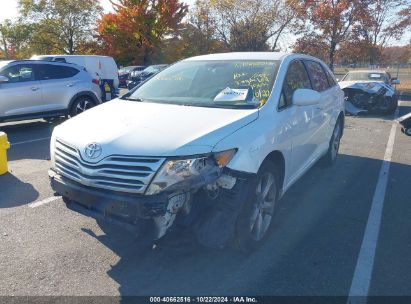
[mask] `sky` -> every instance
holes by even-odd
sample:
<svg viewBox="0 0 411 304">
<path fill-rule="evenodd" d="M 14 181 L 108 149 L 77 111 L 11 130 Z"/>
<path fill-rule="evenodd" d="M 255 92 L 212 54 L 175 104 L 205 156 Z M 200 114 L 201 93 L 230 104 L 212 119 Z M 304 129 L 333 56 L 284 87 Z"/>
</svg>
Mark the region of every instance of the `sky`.
<svg viewBox="0 0 411 304">
<path fill-rule="evenodd" d="M 17 14 L 17 4 L 18 0 L 0 0 L 1 5 L 0 16 L 0 22 L 4 21 L 6 19 L 12 19 L 16 18 Z M 406 33 L 401 41 L 394 42 L 393 44 L 397 44 L 404 45 L 408 43 L 411 39 L 411 31 L 408 31 L 408 33 Z M 106 13 L 107 12 L 112 11 L 112 6 L 109 0 L 100 0 L 100 2 L 102 6 Z M 190 5 L 194 4 L 195 0 L 184 0 L 184 2 Z M 293 38 L 291 40 L 295 40 L 295 37 L 287 37 L 287 39 L 282 39 L 289 42 L 290 40 L 289 38 Z M 282 42 L 280 46 L 287 48 L 286 43 Z"/>
<path fill-rule="evenodd" d="M 16 17 L 17 15 L 17 4 L 18 0 L 0 0 L 1 5 L 0 16 L 0 22 L 1 22 L 6 19 L 12 19 Z M 112 6 L 109 0 L 100 0 L 100 2 L 105 11 L 108 12 L 112 10 Z M 184 2 L 190 5 L 194 3 L 196 1 L 194 0 L 185 0 Z"/>
</svg>

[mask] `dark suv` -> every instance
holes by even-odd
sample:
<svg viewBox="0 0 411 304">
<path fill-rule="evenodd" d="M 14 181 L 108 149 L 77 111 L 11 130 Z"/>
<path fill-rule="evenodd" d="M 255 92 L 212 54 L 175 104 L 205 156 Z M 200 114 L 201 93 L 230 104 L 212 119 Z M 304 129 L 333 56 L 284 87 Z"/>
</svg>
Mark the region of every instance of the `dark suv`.
<svg viewBox="0 0 411 304">
<path fill-rule="evenodd" d="M 152 65 L 148 67 L 141 72 L 138 72 L 130 73 L 129 79 L 127 82 L 127 88 L 130 90 L 152 76 L 158 73 L 168 66 L 169 65 L 163 64 L 159 65 Z"/>
</svg>

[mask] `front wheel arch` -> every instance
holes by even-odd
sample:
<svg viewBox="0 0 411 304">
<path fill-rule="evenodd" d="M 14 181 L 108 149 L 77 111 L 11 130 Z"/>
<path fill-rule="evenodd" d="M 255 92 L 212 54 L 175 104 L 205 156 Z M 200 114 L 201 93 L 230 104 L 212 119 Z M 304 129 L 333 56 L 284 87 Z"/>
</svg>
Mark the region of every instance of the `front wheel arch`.
<svg viewBox="0 0 411 304">
<path fill-rule="evenodd" d="M 271 152 L 265 157 L 265 158 L 263 162 L 261 163 L 260 168 L 265 162 L 269 161 L 273 163 L 276 167 L 276 171 L 278 180 L 278 195 L 282 195 L 281 194 L 284 184 L 285 174 L 286 170 L 285 159 L 281 151 L 276 150 Z"/>
</svg>

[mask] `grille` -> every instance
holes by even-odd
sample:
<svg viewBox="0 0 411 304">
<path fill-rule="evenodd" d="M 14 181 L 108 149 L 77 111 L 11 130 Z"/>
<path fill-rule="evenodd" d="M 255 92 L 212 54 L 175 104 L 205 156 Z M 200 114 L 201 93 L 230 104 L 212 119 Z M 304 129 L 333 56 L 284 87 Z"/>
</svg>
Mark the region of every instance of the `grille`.
<svg viewBox="0 0 411 304">
<path fill-rule="evenodd" d="M 78 149 L 58 139 L 57 138 L 55 146 L 55 168 L 59 174 L 87 186 L 125 192 L 136 193 L 144 193 L 151 180 L 165 160 L 164 158 L 130 156 L 116 155 L 109 156 L 94 164 L 88 163 L 82 160 Z"/>
</svg>

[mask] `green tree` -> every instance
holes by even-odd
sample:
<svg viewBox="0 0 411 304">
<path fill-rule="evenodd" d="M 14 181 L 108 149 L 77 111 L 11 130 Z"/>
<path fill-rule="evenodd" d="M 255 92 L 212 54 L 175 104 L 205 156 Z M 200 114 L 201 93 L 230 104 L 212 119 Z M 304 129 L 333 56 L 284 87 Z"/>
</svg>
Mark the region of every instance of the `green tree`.
<svg viewBox="0 0 411 304">
<path fill-rule="evenodd" d="M 4 22 L 0 23 L 0 48 L 1 56 L 5 59 L 17 59 L 27 57 L 29 56 L 28 51 L 30 47 L 30 43 L 32 31 L 31 26 L 20 22 L 13 22 L 9 20 L 5 20 Z"/>
<path fill-rule="evenodd" d="M 21 21 L 31 25 L 33 31 L 33 35 L 31 41 L 34 50 L 41 53 L 46 53 L 59 52 L 67 54 L 75 54 L 78 50 L 79 46 L 92 39 L 93 30 L 98 19 L 102 12 L 102 9 L 96 0 L 19 0 L 19 9 L 21 16 Z"/>
</svg>

